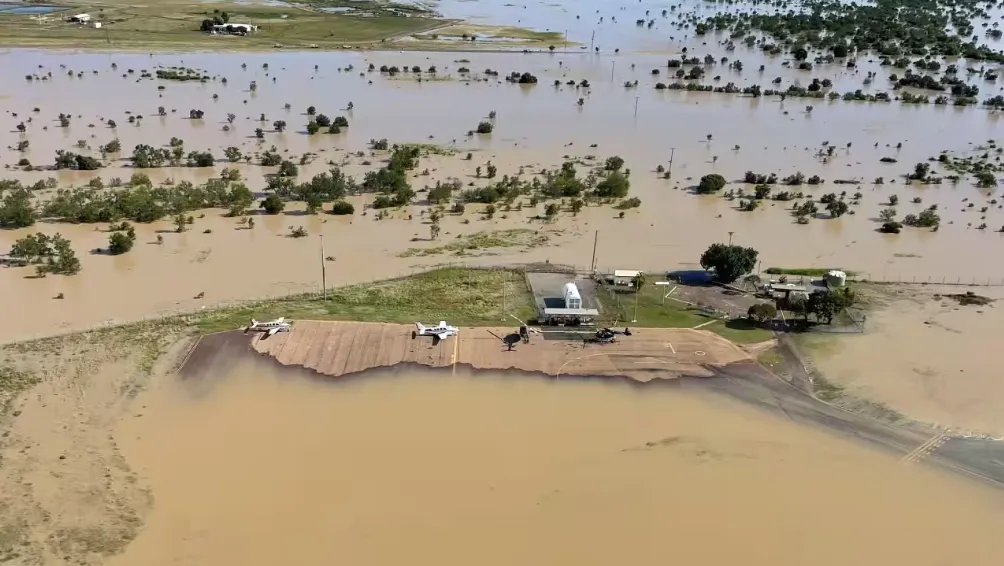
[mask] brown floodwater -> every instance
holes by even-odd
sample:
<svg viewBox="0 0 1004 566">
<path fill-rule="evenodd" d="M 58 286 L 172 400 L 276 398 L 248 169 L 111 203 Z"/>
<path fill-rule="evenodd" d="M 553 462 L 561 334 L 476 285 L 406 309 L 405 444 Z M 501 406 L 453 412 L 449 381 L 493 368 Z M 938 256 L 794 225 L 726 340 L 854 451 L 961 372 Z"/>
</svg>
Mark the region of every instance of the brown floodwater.
<svg viewBox="0 0 1004 566">
<path fill-rule="evenodd" d="M 340 380 L 318 378 L 254 361 L 196 378 L 155 384 L 136 400 L 141 413 L 122 422 L 116 435 L 128 463 L 152 489 L 155 504 L 140 535 L 112 564 L 256 564 L 342 562 L 363 565 L 435 562 L 439 564 L 664 564 L 676 560 L 706 564 L 999 564 L 1004 552 L 1004 499 L 983 486 L 898 460 L 830 434 L 802 427 L 700 391 L 633 385 L 617 381 L 548 380 L 515 374 L 416 371 L 409 369 Z"/>
<path fill-rule="evenodd" d="M 632 190 L 644 203 L 621 219 L 608 207 L 590 207 L 575 217 L 566 212 L 553 224 L 552 246 L 525 253 L 502 250 L 477 262 L 545 261 L 583 266 L 590 264 L 594 229 L 600 231 L 597 259 L 602 268 L 672 269 L 695 266 L 707 244 L 734 236 L 734 242 L 759 248 L 763 265 L 849 268 L 879 279 L 987 281 L 1004 277 L 1000 263 L 971 261 L 972 253 L 992 257 L 1001 250 L 1004 216 L 984 191 L 970 185 L 904 186 L 903 173 L 944 149 L 965 153 L 996 135 L 1001 114 L 970 108 L 812 101 L 768 99 L 654 90 L 651 69 L 665 66 L 666 54 L 626 53 L 615 55 L 421 52 L 180 54 L 79 53 L 14 50 L 0 54 L 7 80 L 0 83 L 0 107 L 10 128 L 0 128 L 0 148 L 29 140 L 27 152 L 3 151 L 0 164 L 10 165 L 23 156 L 36 164 L 51 164 L 56 149 L 72 149 L 80 139 L 93 148 L 118 137 L 126 158 L 135 144 L 164 145 L 172 137 L 182 138 L 187 150 L 211 150 L 219 157 L 228 145 L 250 152 L 275 145 L 295 161 L 302 152 L 316 152 L 318 159 L 300 170 L 304 180 L 335 162 L 357 177 L 380 164 L 380 157 L 347 157 L 375 138 L 452 145 L 460 155 L 424 158 L 412 183 L 419 188 L 453 176 L 480 185 L 473 169 L 491 160 L 503 175 L 557 166 L 567 157 L 622 155 L 631 169 Z M 90 255 L 90 250 L 108 245 L 102 226 L 41 223 L 28 230 L 0 231 L 0 251 L 33 229 L 70 236 L 84 267 L 78 276 L 26 279 L 27 270 L 0 268 L 0 289 L 5 297 L 19 297 L 4 309 L 23 323 L 0 332 L 2 340 L 319 287 L 319 241 L 287 239 L 290 226 L 304 225 L 312 235 L 324 234 L 325 254 L 337 258 L 327 271 L 329 285 L 398 275 L 434 262 L 471 260 L 463 257 L 399 258 L 401 250 L 430 245 L 418 203 L 381 222 L 358 212 L 353 220 L 304 216 L 297 212 L 260 219 L 254 232 L 241 230 L 218 210 L 206 211 L 187 234 L 172 234 L 169 221 L 139 227 L 139 244 L 126 256 Z M 798 189 L 818 197 L 828 192 L 864 193 L 856 214 L 832 220 L 822 215 L 805 226 L 795 224 L 784 203 L 768 203 L 759 211 L 741 212 L 725 198 L 695 196 L 688 191 L 702 175 L 716 171 L 737 182 L 745 171 L 818 174 L 829 183 Z M 858 87 L 870 66 L 864 60 L 858 72 L 834 65 L 803 74 L 781 66 L 782 61 L 739 46 L 729 57 L 746 61 L 742 74 L 718 65 L 712 72 L 738 84 L 766 84 L 779 75 L 785 85 L 831 75 L 839 91 Z M 937 204 L 944 223 L 937 233 L 909 228 L 897 236 L 876 233 L 878 213 L 891 195 L 899 196 L 899 216 Z M 447 214 L 440 239 L 478 230 L 526 226 L 542 205 L 484 220 L 472 209 L 462 218 Z M 134 171 L 123 158 L 98 173 L 6 170 L 5 176 L 31 182 L 55 175 L 63 187 L 82 184 L 94 176 L 128 178 Z M 459 81 L 458 67 L 534 72 L 541 82 L 536 86 Z M 204 84 L 138 80 L 139 72 L 171 64 L 202 69 L 218 79 Z M 305 135 L 306 107 L 313 105 L 329 116 L 345 115 L 352 125 L 340 135 Z M 388 77 L 364 72 L 368 64 L 436 66 L 443 80 L 418 82 L 411 76 Z M 214 168 L 144 170 L 156 181 L 204 181 L 228 164 L 221 162 Z M 260 114 L 290 124 L 286 133 L 268 133 L 262 145 L 252 135 Z M 268 168 L 238 165 L 250 188 L 261 191 Z M 492 135 L 466 136 L 493 109 L 499 114 Z M 592 88 L 552 87 L 554 80 L 590 79 Z M 725 55 L 725 49 L 710 39 L 691 53 Z M 672 157 L 673 180 L 660 179 L 653 171 Z M 825 141 L 838 147 L 825 164 L 816 154 Z M 70 128 L 60 128 L 55 120 L 60 111 L 73 115 Z M 52 80 L 27 82 L 23 76 L 52 71 Z M 144 116 L 141 127 L 127 124 L 127 111 Z M 189 120 L 189 109 L 204 109 L 205 120 Z M 222 131 L 229 112 L 238 115 L 230 132 Z M 12 126 L 32 116 L 23 137 Z M 863 88 L 874 92 L 888 88 L 883 79 Z M 56 308 L 46 308 L 60 292 L 67 298 Z M 861 185 L 834 185 L 835 179 L 856 179 Z M 119 126 L 113 132 L 99 118 L 114 119 Z M 898 158 L 897 165 L 878 162 L 883 155 Z M 638 79 L 639 88 L 625 89 L 622 82 Z M 69 69 L 85 72 L 80 78 L 66 76 Z M 163 230 L 164 245 L 150 245 Z M 169 115 L 157 117 L 157 106 L 164 106 Z M 887 184 L 871 184 L 880 175 Z"/>
</svg>

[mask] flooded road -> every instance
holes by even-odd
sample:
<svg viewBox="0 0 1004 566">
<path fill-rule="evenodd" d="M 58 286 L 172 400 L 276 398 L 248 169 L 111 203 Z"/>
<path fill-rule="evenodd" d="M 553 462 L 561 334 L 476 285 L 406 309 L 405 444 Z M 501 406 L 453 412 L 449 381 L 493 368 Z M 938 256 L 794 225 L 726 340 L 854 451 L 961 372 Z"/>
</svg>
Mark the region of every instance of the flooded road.
<svg viewBox="0 0 1004 566">
<path fill-rule="evenodd" d="M 682 390 L 636 389 L 622 383 L 543 380 L 509 375 L 400 371 L 335 382 L 251 362 L 200 377 L 160 384 L 137 398 L 144 414 L 122 422 L 116 436 L 130 465 L 151 488 L 156 503 L 140 536 L 111 564 L 190 564 L 346 561 L 361 565 L 433 560 L 443 564 L 605 564 L 626 559 L 636 564 L 663 564 L 674 558 L 712 564 L 843 564 L 861 562 L 996 564 L 1004 548 L 999 536 L 1004 524 L 999 494 L 932 470 L 911 466 L 831 435 L 804 428 L 720 398 Z"/>
</svg>

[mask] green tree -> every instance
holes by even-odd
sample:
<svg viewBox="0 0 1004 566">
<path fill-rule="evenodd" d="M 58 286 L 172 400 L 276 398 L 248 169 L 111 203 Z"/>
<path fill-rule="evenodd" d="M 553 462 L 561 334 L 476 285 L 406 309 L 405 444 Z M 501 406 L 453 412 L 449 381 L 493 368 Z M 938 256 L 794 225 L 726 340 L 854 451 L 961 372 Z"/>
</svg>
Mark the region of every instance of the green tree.
<svg viewBox="0 0 1004 566">
<path fill-rule="evenodd" d="M 231 146 L 224 149 L 224 154 L 228 161 L 233 162 L 238 162 L 242 160 L 243 156 L 241 151 L 238 147 Z"/>
<path fill-rule="evenodd" d="M 775 318 L 777 310 L 774 305 L 767 303 L 758 303 L 749 307 L 747 314 L 749 318 L 760 324 L 765 323 Z"/>
<path fill-rule="evenodd" d="M 430 226 L 430 236 L 432 240 L 437 240 L 440 234 L 441 229 L 440 225 L 438 221 L 434 221 Z"/>
<path fill-rule="evenodd" d="M 834 200 L 828 203 L 826 208 L 827 210 L 833 218 L 837 218 L 841 216 L 846 213 L 849 209 L 847 203 L 842 200 Z"/>
<path fill-rule="evenodd" d="M 824 321 L 829 325 L 832 321 L 833 317 L 843 308 L 844 304 L 840 296 L 833 292 L 819 290 L 821 291 L 815 291 L 809 295 L 808 304 L 808 310 L 820 321 Z"/>
<path fill-rule="evenodd" d="M 709 174 L 702 177 L 696 189 L 697 194 L 708 194 L 716 192 L 722 189 L 726 184 L 725 178 L 719 174 Z"/>
<path fill-rule="evenodd" d="M 581 199 L 573 199 L 570 203 L 570 208 L 572 213 L 576 216 L 581 211 L 584 206 L 584 201 Z"/>
<path fill-rule="evenodd" d="M 51 239 L 51 244 L 54 256 L 49 258 L 49 263 L 46 267 L 45 272 L 52 273 L 63 275 L 72 275 L 77 273 L 81 270 L 81 265 L 79 260 L 76 256 L 68 240 L 57 233 Z"/>
<path fill-rule="evenodd" d="M 545 206 L 545 210 L 544 212 L 545 218 L 548 222 L 552 222 L 557 216 L 560 210 L 559 205 L 555 203 L 550 203 Z"/>
<path fill-rule="evenodd" d="M 271 193 L 260 203 L 259 208 L 263 209 L 268 214 L 277 214 L 283 211 L 285 207 L 285 203 L 282 198 L 274 193 Z"/>
<path fill-rule="evenodd" d="M 494 216 L 496 211 L 496 208 L 494 204 L 488 204 L 484 210 L 487 219 L 491 220 Z"/>
<path fill-rule="evenodd" d="M 110 253 L 113 255 L 119 255 L 127 252 L 131 250 L 134 244 L 134 239 L 124 232 L 115 232 L 110 235 L 108 248 Z"/>
<path fill-rule="evenodd" d="M 623 198 L 629 193 L 630 187 L 630 182 L 625 174 L 618 171 L 611 171 L 598 182 L 595 189 L 596 196 L 603 198 Z"/>
<path fill-rule="evenodd" d="M 646 278 L 644 273 L 638 272 L 632 279 L 632 285 L 635 292 L 641 292 L 647 283 Z"/>
<path fill-rule="evenodd" d="M 880 219 L 884 222 L 890 222 L 894 220 L 896 216 L 897 212 L 895 208 L 888 207 L 882 210 L 879 215 Z"/>
<path fill-rule="evenodd" d="M 623 167 L 624 163 L 624 159 L 618 156 L 613 156 L 608 158 L 605 163 L 604 169 L 608 171 L 619 171 Z"/>
<path fill-rule="evenodd" d="M 30 234 L 15 241 L 8 254 L 10 258 L 29 264 L 40 262 L 52 256 L 53 252 L 51 244 L 51 237 L 43 233 L 39 232 L 40 233 Z"/>
<path fill-rule="evenodd" d="M 281 177 L 294 177 L 298 176 L 299 171 L 297 166 L 289 160 L 284 160 L 279 164 L 279 168 L 276 174 Z"/>
<path fill-rule="evenodd" d="M 758 256 L 757 250 L 734 245 L 714 243 L 701 255 L 700 264 L 705 270 L 714 270 L 714 278 L 721 283 L 732 283 L 743 275 L 752 271 L 756 264 Z"/>
<path fill-rule="evenodd" d="M 29 189 L 23 187 L 18 183 L 13 190 L 9 190 L 3 197 L 2 203 L 0 203 L 0 228 L 22 228 L 31 226 L 37 221 L 37 212 L 32 202 L 33 194 Z M 0 195 L 5 191 L 0 190 Z"/>
<path fill-rule="evenodd" d="M 342 200 L 334 202 L 334 203 L 330 212 L 335 215 L 350 215 L 354 213 L 354 206 L 350 203 Z"/>
<path fill-rule="evenodd" d="M 229 207 L 228 216 L 243 216 L 254 202 L 254 194 L 247 186 L 242 183 L 236 183 L 231 186 L 229 191 L 226 196 L 224 204 Z"/>
<path fill-rule="evenodd" d="M 187 218 L 184 213 L 179 213 L 174 216 L 172 220 L 175 226 L 176 232 L 181 233 L 186 231 L 188 224 Z"/>
</svg>

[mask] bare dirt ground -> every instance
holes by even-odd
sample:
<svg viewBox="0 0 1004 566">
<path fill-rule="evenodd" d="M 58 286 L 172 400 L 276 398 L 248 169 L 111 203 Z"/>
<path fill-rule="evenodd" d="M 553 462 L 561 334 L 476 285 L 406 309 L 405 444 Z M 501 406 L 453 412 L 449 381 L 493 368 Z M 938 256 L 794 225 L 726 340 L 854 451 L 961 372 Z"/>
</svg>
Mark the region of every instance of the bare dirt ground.
<svg viewBox="0 0 1004 566">
<path fill-rule="evenodd" d="M 66 337 L 5 347 L 0 352 L 4 364 L 31 373 L 39 382 L 16 401 L 7 422 L 0 416 L 0 562 L 18 564 L 100 564 L 107 557 L 121 551 L 138 533 L 152 504 L 152 496 L 124 459 L 112 431 L 122 417 L 142 417 L 142 410 L 132 406 L 133 398 L 152 376 L 168 373 L 188 343 L 177 339 L 179 335 L 167 327 L 130 329 L 128 337 L 123 330 Z M 155 361 L 158 355 L 166 351 L 169 355 Z"/>
<path fill-rule="evenodd" d="M 518 345 L 515 351 L 508 352 L 498 337 L 513 331 L 513 328 L 463 328 L 459 335 L 434 344 L 430 338 L 412 339 L 412 327 L 403 325 L 343 322 L 297 321 L 292 332 L 254 338 L 252 344 L 256 351 L 271 356 L 284 365 L 300 365 L 326 375 L 339 376 L 402 363 L 416 363 L 433 367 L 468 365 L 477 369 L 515 369 L 552 375 L 610 375 L 627 376 L 640 381 L 661 377 L 713 375 L 708 366 L 723 365 L 749 359 L 738 347 L 712 333 L 689 329 L 646 329 L 607 345 L 588 345 L 580 340 L 545 339 L 538 334 L 533 336 L 531 343 Z"/>
</svg>

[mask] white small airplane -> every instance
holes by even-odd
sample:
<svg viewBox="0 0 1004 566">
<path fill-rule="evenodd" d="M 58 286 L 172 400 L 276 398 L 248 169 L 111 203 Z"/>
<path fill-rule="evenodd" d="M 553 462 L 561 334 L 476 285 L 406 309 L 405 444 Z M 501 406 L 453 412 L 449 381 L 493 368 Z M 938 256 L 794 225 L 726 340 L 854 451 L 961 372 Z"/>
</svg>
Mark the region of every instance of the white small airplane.
<svg viewBox="0 0 1004 566">
<path fill-rule="evenodd" d="M 244 332 L 255 331 L 265 332 L 266 336 L 271 336 L 278 332 L 289 332 L 291 329 L 291 324 L 285 321 L 284 317 L 280 317 L 272 321 L 264 322 L 260 322 L 252 318 L 249 326 L 245 328 Z"/>
<path fill-rule="evenodd" d="M 459 328 L 447 325 L 446 321 L 440 321 L 437 326 L 427 327 L 419 322 L 415 322 L 416 330 L 412 332 L 413 339 L 419 336 L 433 336 L 436 341 L 445 339 L 459 333 Z"/>
</svg>

